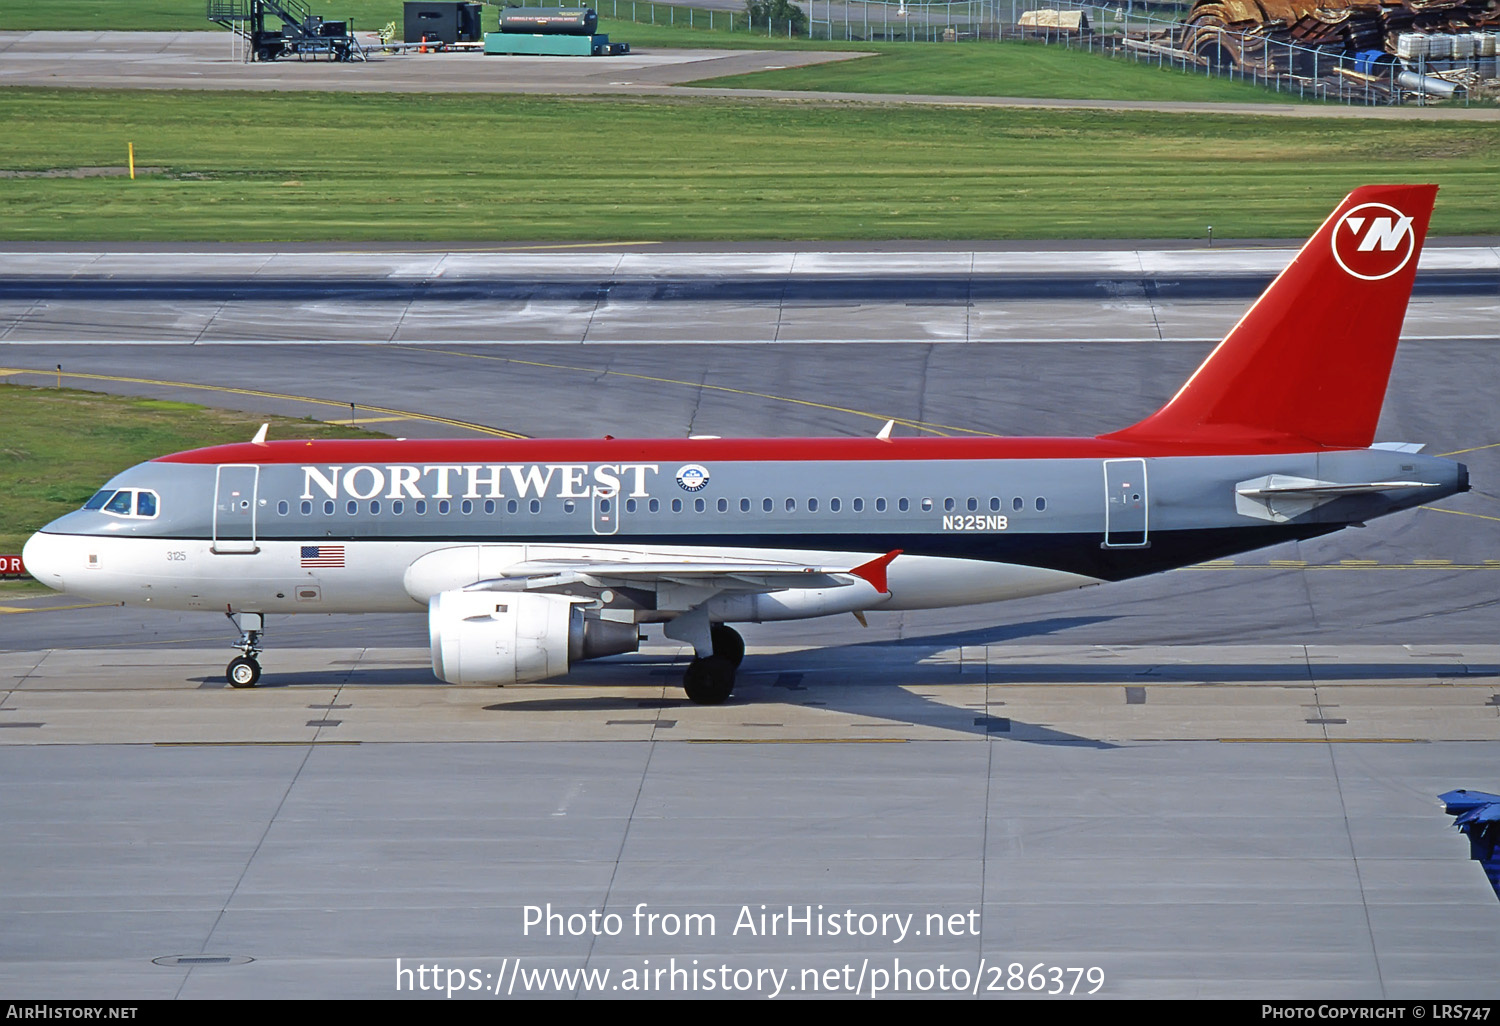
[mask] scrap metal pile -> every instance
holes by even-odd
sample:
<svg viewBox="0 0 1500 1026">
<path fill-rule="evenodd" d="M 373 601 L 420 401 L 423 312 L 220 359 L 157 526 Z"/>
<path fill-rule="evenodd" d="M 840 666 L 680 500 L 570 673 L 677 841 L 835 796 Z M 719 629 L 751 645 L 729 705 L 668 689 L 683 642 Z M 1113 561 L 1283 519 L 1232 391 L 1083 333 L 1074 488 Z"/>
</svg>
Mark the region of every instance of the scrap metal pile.
<svg viewBox="0 0 1500 1026">
<path fill-rule="evenodd" d="M 1500 31 L 1500 0 L 1197 0 L 1187 18 L 1180 48 L 1215 66 L 1266 67 L 1275 43 L 1337 53 L 1350 53 L 1375 50 L 1397 55 L 1400 37 L 1415 33 L 1450 36 Z"/>
</svg>

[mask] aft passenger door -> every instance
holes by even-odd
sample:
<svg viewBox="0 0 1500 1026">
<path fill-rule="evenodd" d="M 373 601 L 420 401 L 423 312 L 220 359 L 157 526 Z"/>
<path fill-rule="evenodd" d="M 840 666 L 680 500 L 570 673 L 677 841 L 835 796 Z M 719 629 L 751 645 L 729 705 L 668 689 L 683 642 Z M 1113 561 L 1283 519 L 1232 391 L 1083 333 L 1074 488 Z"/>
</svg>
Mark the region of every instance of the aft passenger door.
<svg viewBox="0 0 1500 1026">
<path fill-rule="evenodd" d="M 224 554 L 257 552 L 256 527 L 257 492 L 259 467 L 251 465 L 222 465 L 217 468 L 213 515 L 213 538 L 211 551 Z"/>
<path fill-rule="evenodd" d="M 1105 524 L 1103 548 L 1142 547 L 1148 546 L 1149 510 L 1146 467 L 1144 459 L 1103 460 L 1105 495 Z"/>
</svg>

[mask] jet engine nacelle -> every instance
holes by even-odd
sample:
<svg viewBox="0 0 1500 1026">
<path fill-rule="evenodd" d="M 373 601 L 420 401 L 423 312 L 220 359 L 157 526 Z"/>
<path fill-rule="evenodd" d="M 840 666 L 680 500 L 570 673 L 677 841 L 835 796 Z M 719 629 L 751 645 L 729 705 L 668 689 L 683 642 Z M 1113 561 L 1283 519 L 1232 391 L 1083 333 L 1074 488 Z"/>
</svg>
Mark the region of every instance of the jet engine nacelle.
<svg viewBox="0 0 1500 1026">
<path fill-rule="evenodd" d="M 636 625 L 589 617 L 583 608 L 567 597 L 518 593 L 444 591 L 429 601 L 429 627 L 434 675 L 453 684 L 509 684 L 536 681 L 566 673 L 571 661 L 636 651 L 640 642 Z"/>
</svg>

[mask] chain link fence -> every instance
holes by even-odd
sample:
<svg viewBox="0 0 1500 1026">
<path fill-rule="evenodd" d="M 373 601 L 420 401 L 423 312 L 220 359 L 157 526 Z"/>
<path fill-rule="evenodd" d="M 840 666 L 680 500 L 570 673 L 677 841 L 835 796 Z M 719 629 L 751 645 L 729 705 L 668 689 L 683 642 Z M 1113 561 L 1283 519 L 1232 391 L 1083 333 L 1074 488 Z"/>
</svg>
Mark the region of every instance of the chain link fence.
<svg viewBox="0 0 1500 1026">
<path fill-rule="evenodd" d="M 1304 100 L 1363 105 L 1445 102 L 1468 104 L 1474 91 L 1495 87 L 1498 33 L 1474 33 L 1446 47 L 1446 56 L 1436 56 L 1428 49 L 1447 37 L 1422 35 L 1408 56 L 1372 51 L 1349 53 L 1342 48 L 1306 46 L 1261 32 L 1236 32 L 1220 27 L 1192 27 L 1162 13 L 1163 5 L 1124 0 L 1114 5 L 1063 0 L 1040 5 L 1037 0 L 966 0 L 926 3 L 891 0 L 801 0 L 808 24 L 797 31 L 786 23 L 757 22 L 742 10 L 703 8 L 639 0 L 608 0 L 595 4 L 600 14 L 644 23 L 816 40 L 933 42 L 971 40 L 1027 39 L 1254 85 Z"/>
</svg>

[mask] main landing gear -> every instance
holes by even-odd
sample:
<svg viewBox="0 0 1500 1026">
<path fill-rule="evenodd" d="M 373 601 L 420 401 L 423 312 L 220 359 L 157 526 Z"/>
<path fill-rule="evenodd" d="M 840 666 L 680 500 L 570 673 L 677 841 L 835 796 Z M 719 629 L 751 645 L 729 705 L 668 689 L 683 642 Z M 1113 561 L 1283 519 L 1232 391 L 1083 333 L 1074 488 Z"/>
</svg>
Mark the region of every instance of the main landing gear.
<svg viewBox="0 0 1500 1026">
<path fill-rule="evenodd" d="M 232 612 L 226 611 L 226 615 L 240 630 L 239 640 L 232 646 L 240 650 L 241 655 L 231 660 L 226 667 L 226 680 L 234 688 L 249 688 L 256 686 L 261 674 L 261 668 L 257 658 L 261 650 L 260 642 L 263 629 L 263 615 L 256 613 L 240 613 L 238 621 Z"/>
<path fill-rule="evenodd" d="M 689 699 L 698 704 L 713 705 L 725 703 L 732 692 L 737 669 L 744 657 L 745 647 L 742 637 L 730 626 L 715 623 L 709 628 L 713 654 L 705 657 L 695 657 L 689 664 L 684 674 L 683 686 Z"/>
</svg>

